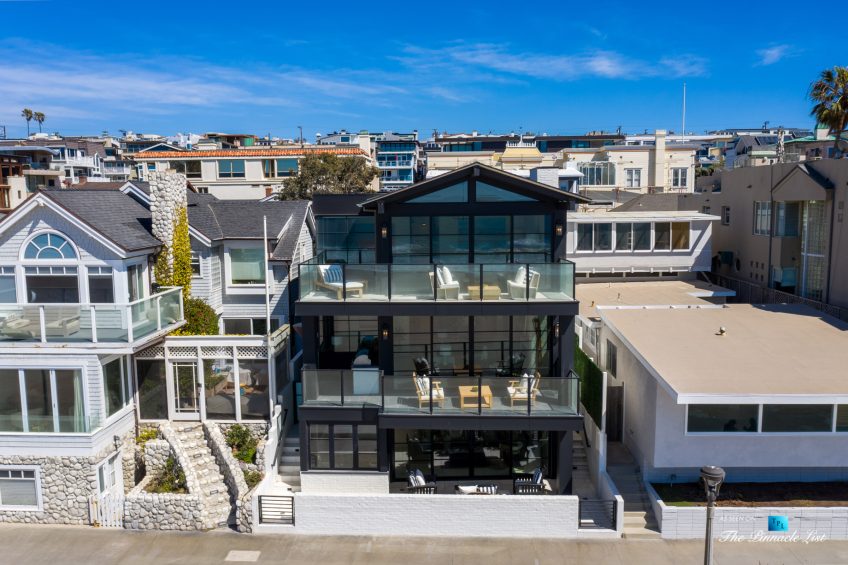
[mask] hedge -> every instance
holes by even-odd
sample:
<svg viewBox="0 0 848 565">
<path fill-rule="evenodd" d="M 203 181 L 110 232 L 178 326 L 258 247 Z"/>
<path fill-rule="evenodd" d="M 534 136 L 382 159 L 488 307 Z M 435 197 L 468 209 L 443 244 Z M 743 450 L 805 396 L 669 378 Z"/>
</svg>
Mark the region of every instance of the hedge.
<svg viewBox="0 0 848 565">
<path fill-rule="evenodd" d="M 580 382 L 580 397 L 582 404 L 600 430 L 602 425 L 603 374 L 599 367 L 582 351 L 576 342 L 575 349 L 574 371 L 578 374 Z"/>
</svg>

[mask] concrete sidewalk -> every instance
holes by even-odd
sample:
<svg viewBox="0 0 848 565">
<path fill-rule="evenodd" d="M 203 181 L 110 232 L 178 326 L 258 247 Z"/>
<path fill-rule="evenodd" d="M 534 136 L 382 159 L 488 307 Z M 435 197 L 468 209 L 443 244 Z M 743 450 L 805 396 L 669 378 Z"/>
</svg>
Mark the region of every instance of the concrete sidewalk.
<svg viewBox="0 0 848 565">
<path fill-rule="evenodd" d="M 672 565 L 703 562 L 703 545 L 699 542 L 649 540 L 585 541 L 475 539 L 327 537 L 284 535 L 246 535 L 220 531 L 204 533 L 143 532 L 63 526 L 35 526 L 0 524 L 0 563 L 60 565 L 75 564 L 199 564 L 236 563 L 351 564 L 356 563 L 406 565 L 417 563 L 451 564 L 480 563 L 487 565 L 533 565 L 583 563 L 635 565 L 639 564 Z M 716 543 L 716 565 L 745 564 L 802 564 L 832 565 L 848 563 L 848 542 L 825 542 L 816 544 L 752 543 Z"/>
</svg>

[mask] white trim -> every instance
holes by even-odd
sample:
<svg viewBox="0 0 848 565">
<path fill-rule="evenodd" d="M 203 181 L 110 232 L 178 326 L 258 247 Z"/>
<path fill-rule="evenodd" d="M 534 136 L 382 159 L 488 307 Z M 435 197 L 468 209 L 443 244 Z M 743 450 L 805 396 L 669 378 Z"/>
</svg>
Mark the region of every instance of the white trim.
<svg viewBox="0 0 848 565">
<path fill-rule="evenodd" d="M 19 260 L 22 262 L 35 262 L 39 264 L 51 263 L 52 264 L 78 264 L 81 259 L 79 248 L 68 235 L 58 230 L 51 227 L 52 228 L 43 228 L 31 233 L 24 241 L 19 250 Z M 65 242 L 71 246 L 76 256 L 71 259 L 42 259 L 37 258 L 30 259 L 24 257 L 27 249 L 34 239 L 42 235 L 49 235 L 54 234 L 60 236 Z"/>
<path fill-rule="evenodd" d="M 36 488 L 36 506 L 28 506 L 6 505 L 0 504 L 0 511 L 9 511 L 30 512 L 43 510 L 43 501 L 41 483 L 41 467 L 38 465 L 8 465 L 0 464 L 0 470 L 34 471 L 34 479 L 17 479 L 20 480 L 34 480 Z"/>
</svg>

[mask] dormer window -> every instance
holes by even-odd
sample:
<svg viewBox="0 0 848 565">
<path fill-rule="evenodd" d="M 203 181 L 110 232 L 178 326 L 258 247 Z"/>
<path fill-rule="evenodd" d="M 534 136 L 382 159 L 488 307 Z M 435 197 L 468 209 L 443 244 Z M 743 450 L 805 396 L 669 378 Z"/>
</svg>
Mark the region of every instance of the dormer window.
<svg viewBox="0 0 848 565">
<path fill-rule="evenodd" d="M 66 238 L 56 233 L 43 233 L 33 238 L 27 246 L 24 255 L 24 259 L 51 260 L 61 260 L 65 259 L 70 260 L 77 259 L 77 254 L 74 248 Z"/>
</svg>

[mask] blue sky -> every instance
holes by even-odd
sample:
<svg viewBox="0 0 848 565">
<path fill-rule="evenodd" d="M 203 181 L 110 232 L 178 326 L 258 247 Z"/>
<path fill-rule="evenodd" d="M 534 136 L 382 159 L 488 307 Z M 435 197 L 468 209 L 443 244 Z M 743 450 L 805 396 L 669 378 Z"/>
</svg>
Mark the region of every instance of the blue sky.
<svg viewBox="0 0 848 565">
<path fill-rule="evenodd" d="M 637 132 L 657 128 L 680 130 L 682 83 L 687 83 L 687 131 L 758 126 L 767 120 L 773 125 L 811 127 L 806 90 L 822 68 L 848 63 L 848 44 L 826 32 L 816 33 L 812 20 L 799 21 L 796 2 L 786 11 L 776 4 L 736 3 L 729 12 L 696 3 L 602 2 L 592 7 L 587 3 L 453 2 L 181 2 L 116 2 L 0 0 L 0 121 L 10 137 L 26 134 L 20 111 L 24 106 L 46 113 L 45 130 L 73 134 L 126 130 L 149 133 L 220 131 L 296 136 L 300 124 L 306 137 L 340 128 L 405 131 L 417 129 L 426 137 L 435 127 L 440 131 L 529 131 L 576 135 L 597 129 Z"/>
</svg>

